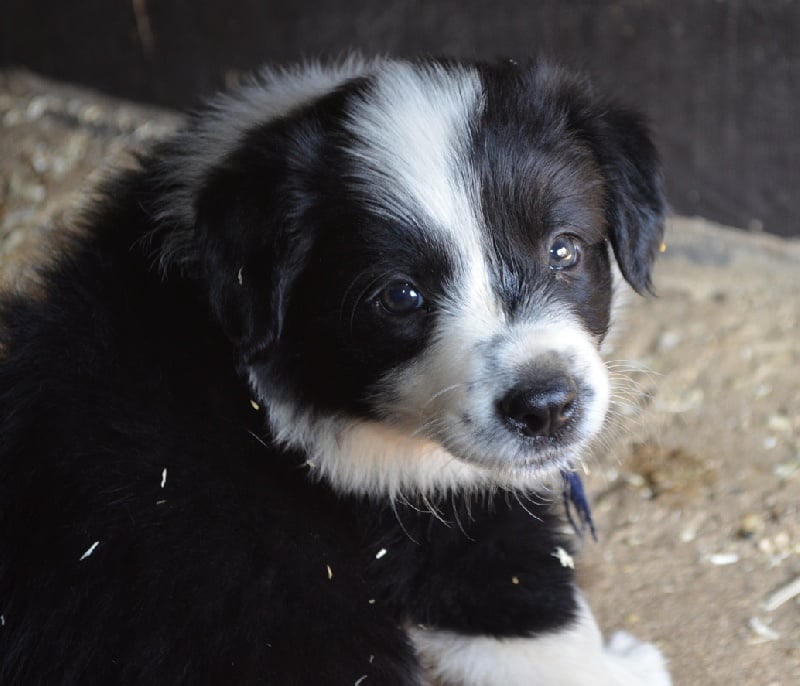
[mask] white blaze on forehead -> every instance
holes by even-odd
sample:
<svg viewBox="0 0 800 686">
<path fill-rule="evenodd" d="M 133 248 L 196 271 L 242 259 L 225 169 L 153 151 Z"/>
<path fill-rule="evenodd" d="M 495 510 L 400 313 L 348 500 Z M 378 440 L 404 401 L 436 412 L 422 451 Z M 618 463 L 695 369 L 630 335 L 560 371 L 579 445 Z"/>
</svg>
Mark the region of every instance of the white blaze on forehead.
<svg viewBox="0 0 800 686">
<path fill-rule="evenodd" d="M 483 108 L 482 85 L 477 71 L 461 66 L 421 65 L 400 62 L 386 64 L 374 74 L 370 89 L 352 104 L 348 127 L 357 139 L 348 150 L 357 163 L 356 171 L 367 199 L 377 211 L 383 211 L 411 224 L 424 223 L 427 230 L 441 230 L 458 240 L 477 240 L 478 214 L 480 210 L 477 181 L 468 159 L 473 123 Z"/>
<path fill-rule="evenodd" d="M 477 71 L 463 66 L 421 65 L 400 62 L 386 64 L 372 76 L 372 86 L 351 108 L 348 126 L 357 141 L 347 150 L 357 164 L 355 173 L 365 199 L 376 212 L 388 214 L 406 225 L 408 229 L 429 232 L 443 241 L 456 265 L 455 281 L 440 306 L 443 312 L 451 315 L 471 333 L 495 328 L 504 317 L 500 302 L 491 284 L 487 254 L 489 243 L 482 211 L 479 180 L 471 158 L 474 128 L 484 108 L 483 87 Z"/>
</svg>

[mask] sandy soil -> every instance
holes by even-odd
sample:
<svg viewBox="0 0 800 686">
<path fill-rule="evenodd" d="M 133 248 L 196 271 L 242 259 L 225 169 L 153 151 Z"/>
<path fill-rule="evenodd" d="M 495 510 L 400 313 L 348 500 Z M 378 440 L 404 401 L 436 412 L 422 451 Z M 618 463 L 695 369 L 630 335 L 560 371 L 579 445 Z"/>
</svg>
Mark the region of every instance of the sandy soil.
<svg viewBox="0 0 800 686">
<path fill-rule="evenodd" d="M 676 218 L 670 222 L 666 250 L 656 270 L 657 299 L 633 300 L 608 356 L 616 387 L 611 431 L 588 463 L 587 489 L 591 491 L 600 541 L 586 543 L 581 559 L 583 583 L 604 628 L 622 628 L 659 644 L 670 659 L 677 686 L 789 686 L 800 681 L 800 243 L 733 231 L 698 220 Z M 121 102 L 17 72 L 0 72 L 0 287 L 30 287 L 30 265 L 53 250 L 53 241 L 101 170 L 125 160 L 125 151 L 167 133 L 177 120 L 170 114 Z"/>
</svg>

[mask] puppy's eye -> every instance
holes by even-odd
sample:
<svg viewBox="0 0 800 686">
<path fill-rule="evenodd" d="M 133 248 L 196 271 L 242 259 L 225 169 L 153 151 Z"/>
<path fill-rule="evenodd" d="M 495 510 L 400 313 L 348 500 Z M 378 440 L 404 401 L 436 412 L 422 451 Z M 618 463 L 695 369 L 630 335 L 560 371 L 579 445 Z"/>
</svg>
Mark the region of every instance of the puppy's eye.
<svg viewBox="0 0 800 686">
<path fill-rule="evenodd" d="M 552 242 L 549 249 L 549 267 L 554 270 L 562 270 L 571 268 L 578 264 L 580 257 L 580 250 L 578 240 L 567 234 L 563 234 L 556 237 Z"/>
<path fill-rule="evenodd" d="M 377 301 L 384 310 L 393 315 L 405 315 L 423 308 L 424 300 L 420 292 L 412 283 L 405 281 L 397 281 L 390 284 L 386 287 L 378 294 Z"/>
</svg>

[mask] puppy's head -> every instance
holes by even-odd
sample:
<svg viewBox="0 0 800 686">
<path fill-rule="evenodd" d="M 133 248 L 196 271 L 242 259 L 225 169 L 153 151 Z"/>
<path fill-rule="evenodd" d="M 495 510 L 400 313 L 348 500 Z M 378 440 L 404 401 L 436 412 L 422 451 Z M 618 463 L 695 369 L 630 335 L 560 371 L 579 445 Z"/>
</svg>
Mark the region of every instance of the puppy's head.
<svg viewBox="0 0 800 686">
<path fill-rule="evenodd" d="M 597 350 L 608 330 L 614 289 L 625 279 L 637 292 L 649 289 L 651 263 L 661 239 L 664 205 L 656 155 L 638 116 L 593 96 L 586 83 L 548 67 L 468 64 L 438 61 L 354 63 L 344 68 L 284 72 L 223 101 L 216 116 L 199 122 L 178 139 L 179 161 L 169 172 L 172 194 L 163 215 L 184 226 L 169 242 L 166 256 L 194 262 L 206 283 L 214 313 L 232 341 L 277 440 L 304 451 L 312 470 L 341 491 L 386 495 L 491 486 L 533 488 L 550 472 L 568 466 L 603 425 L 609 396 L 606 372 Z"/>
</svg>

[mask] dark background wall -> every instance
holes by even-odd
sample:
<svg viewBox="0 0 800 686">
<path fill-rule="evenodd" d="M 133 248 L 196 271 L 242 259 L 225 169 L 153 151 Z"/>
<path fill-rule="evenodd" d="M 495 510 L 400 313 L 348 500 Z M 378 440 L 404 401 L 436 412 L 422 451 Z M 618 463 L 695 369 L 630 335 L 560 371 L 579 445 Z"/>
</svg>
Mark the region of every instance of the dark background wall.
<svg viewBox="0 0 800 686">
<path fill-rule="evenodd" d="M 382 0 L 297 0 L 279 3 L 272 0 L 0 0 L 0 64 L 24 66 L 53 77 L 85 83 L 115 94 L 176 107 L 194 106 L 198 99 L 265 61 L 294 61 L 301 57 L 337 55 L 351 46 L 370 53 L 405 55 L 427 53 L 486 58 L 543 55 L 590 73 L 600 85 L 648 112 L 666 164 L 670 201 L 677 212 L 700 215 L 746 229 L 800 236 L 800 75 L 800 0 L 594 0 Z"/>
</svg>

